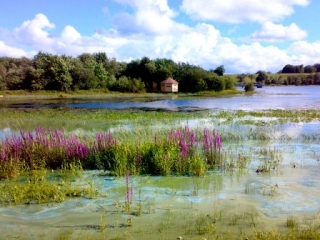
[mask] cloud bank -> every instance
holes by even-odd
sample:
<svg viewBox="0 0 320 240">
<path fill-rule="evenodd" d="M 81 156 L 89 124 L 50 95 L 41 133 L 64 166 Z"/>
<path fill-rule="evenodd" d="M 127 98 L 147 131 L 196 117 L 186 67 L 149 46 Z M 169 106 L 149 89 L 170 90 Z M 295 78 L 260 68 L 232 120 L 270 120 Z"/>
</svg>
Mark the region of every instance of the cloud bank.
<svg viewBox="0 0 320 240">
<path fill-rule="evenodd" d="M 159 58 L 169 58 L 177 62 L 188 62 L 209 69 L 220 65 L 224 65 L 228 73 L 241 73 L 254 72 L 261 70 L 275 72 L 279 70 L 286 64 L 313 64 L 320 61 L 320 52 L 314 49 L 320 49 L 320 42 L 311 42 L 303 41 L 308 33 L 299 28 L 297 24 L 293 23 L 287 26 L 272 22 L 283 18 L 294 12 L 294 6 L 304 6 L 308 5 L 308 0 L 271 0 L 266 4 L 253 0 L 232 1 L 228 0 L 221 1 L 215 0 L 183 0 L 179 9 L 171 9 L 166 0 L 112 0 L 117 4 L 125 5 L 130 11 L 118 12 L 112 16 L 113 27 L 103 30 L 97 31 L 90 36 L 84 36 L 76 29 L 70 25 L 63 26 L 61 33 L 51 34 L 56 27 L 45 14 L 41 13 L 36 14 L 33 19 L 24 21 L 21 25 L 11 30 L 7 30 L 4 38 L 0 40 L 0 55 L 19 57 L 23 56 L 32 57 L 39 51 L 58 54 L 64 54 L 76 56 L 85 52 L 106 52 L 109 57 L 114 57 L 119 61 L 128 61 L 146 56 L 152 59 Z M 250 41 L 244 41 L 240 43 L 234 39 L 222 35 L 221 31 L 214 25 L 214 21 L 235 23 L 251 21 L 261 24 L 261 29 L 254 32 L 248 37 Z M 188 24 L 175 20 L 182 14 L 198 20 L 192 24 Z M 284 49 L 280 49 L 274 42 L 293 41 Z M 261 42 L 267 42 L 271 45 L 266 45 Z"/>
</svg>

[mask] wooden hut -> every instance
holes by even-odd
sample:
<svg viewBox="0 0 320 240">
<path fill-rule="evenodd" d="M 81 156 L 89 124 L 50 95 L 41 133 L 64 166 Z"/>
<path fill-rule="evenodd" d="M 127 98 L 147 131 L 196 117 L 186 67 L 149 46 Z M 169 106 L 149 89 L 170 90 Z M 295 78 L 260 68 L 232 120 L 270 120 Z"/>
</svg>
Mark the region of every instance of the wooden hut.
<svg viewBox="0 0 320 240">
<path fill-rule="evenodd" d="M 165 79 L 165 80 L 161 82 L 161 92 L 178 92 L 178 85 L 179 83 L 175 80 L 171 78 L 169 78 Z"/>
</svg>

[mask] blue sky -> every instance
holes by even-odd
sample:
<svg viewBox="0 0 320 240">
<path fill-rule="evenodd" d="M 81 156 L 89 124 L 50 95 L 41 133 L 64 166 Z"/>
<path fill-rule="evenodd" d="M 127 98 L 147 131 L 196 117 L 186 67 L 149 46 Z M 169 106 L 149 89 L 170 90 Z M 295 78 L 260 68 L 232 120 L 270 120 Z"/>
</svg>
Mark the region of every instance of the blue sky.
<svg viewBox="0 0 320 240">
<path fill-rule="evenodd" d="M 161 58 L 170 58 L 177 62 L 187 62 L 208 69 L 214 69 L 218 66 L 223 65 L 228 73 L 251 73 L 261 70 L 273 72 L 280 71 L 285 64 L 302 64 L 306 65 L 320 63 L 320 1 L 315 0 L 174 0 L 36 0 L 0 0 L 0 56 L 20 57 L 25 56 L 31 58 L 40 51 L 55 54 L 65 54 L 73 56 L 77 56 L 83 53 L 106 52 L 109 58 L 115 58 L 119 61 L 130 61 L 146 56 L 152 59 Z"/>
</svg>

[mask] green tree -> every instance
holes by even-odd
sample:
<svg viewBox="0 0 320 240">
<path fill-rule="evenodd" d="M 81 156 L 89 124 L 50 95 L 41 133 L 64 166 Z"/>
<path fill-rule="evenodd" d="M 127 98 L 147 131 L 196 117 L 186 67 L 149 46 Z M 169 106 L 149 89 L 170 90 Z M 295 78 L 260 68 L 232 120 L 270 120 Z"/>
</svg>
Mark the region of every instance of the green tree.
<svg viewBox="0 0 320 240">
<path fill-rule="evenodd" d="M 196 92 L 200 91 L 207 90 L 208 86 L 205 80 L 208 76 L 208 72 L 207 72 L 203 69 L 197 66 L 195 66 L 188 64 L 182 63 L 178 65 L 179 70 L 177 71 L 179 72 L 178 77 L 179 87 L 179 91 L 186 92 Z"/>
<path fill-rule="evenodd" d="M 211 74 L 205 79 L 209 90 L 217 91 L 217 92 L 221 91 L 225 89 L 225 82 L 224 78 L 215 74 Z"/>
<path fill-rule="evenodd" d="M 34 58 L 34 67 L 38 74 L 41 73 L 39 84 L 43 85 L 38 87 L 48 90 L 55 90 L 66 91 L 70 90 L 72 83 L 72 78 L 70 72 L 72 65 L 72 58 L 64 55 L 60 56 L 59 55 L 55 55 L 39 52 Z"/>
<path fill-rule="evenodd" d="M 253 82 L 248 82 L 246 83 L 245 84 L 244 90 L 247 92 L 251 92 L 254 91 L 254 86 Z"/>
<path fill-rule="evenodd" d="M 256 78 L 256 82 L 259 83 L 263 84 L 264 83 L 267 81 L 268 81 L 268 74 L 267 76 L 266 72 L 260 70 L 260 71 L 257 72 L 258 76 Z"/>
<path fill-rule="evenodd" d="M 97 81 L 96 89 L 97 88 L 106 88 L 107 86 L 108 78 L 108 74 L 105 68 L 104 68 L 102 63 L 97 63 L 95 66 L 94 71 Z"/>
<path fill-rule="evenodd" d="M 72 68 L 70 72 L 73 80 L 72 89 L 75 90 L 88 90 L 96 88 L 97 84 L 97 79 L 95 75 L 94 69 L 88 66 L 78 58 L 74 59 L 73 60 Z"/>
<path fill-rule="evenodd" d="M 45 84 L 43 82 L 43 78 L 42 78 L 44 71 L 43 69 L 36 69 L 32 66 L 33 67 L 28 67 L 26 70 L 26 76 L 24 82 L 24 88 L 29 90 L 36 91 L 44 89 Z"/>
<path fill-rule="evenodd" d="M 309 65 L 308 65 L 304 67 L 304 72 L 307 73 L 316 73 L 317 72 L 317 68 L 313 66 Z"/>
<path fill-rule="evenodd" d="M 73 78 L 75 83 L 73 88 L 85 89 L 89 89 L 106 88 L 108 84 L 109 75 L 105 67 L 107 61 L 107 57 L 105 53 L 97 53 L 93 54 L 87 53 L 83 53 L 77 57 L 77 61 L 74 62 L 72 73 Z"/>
<path fill-rule="evenodd" d="M 4 65 L 2 65 L 4 64 L 0 62 L 0 90 L 5 90 L 6 88 L 6 73 L 7 71 Z"/>
<path fill-rule="evenodd" d="M 24 57 L 22 58 L 17 58 L 1 57 L 0 60 L 0 81 L 1 89 L 5 89 L 12 90 L 22 89 L 24 86 L 24 81 L 26 74 L 26 69 L 30 66 L 32 66 L 32 61 L 29 59 Z"/>
<path fill-rule="evenodd" d="M 225 70 L 224 65 L 221 65 L 217 67 L 213 72 L 217 74 L 219 76 L 223 76 L 225 72 Z"/>
<path fill-rule="evenodd" d="M 247 74 L 246 74 L 242 73 L 244 74 L 239 74 L 237 75 L 238 83 L 244 85 L 245 83 L 245 79 L 247 76 Z"/>
<path fill-rule="evenodd" d="M 226 76 L 226 75 L 222 77 L 225 83 L 225 89 L 232 90 L 235 88 L 235 83 L 233 79 L 229 76 Z"/>
<path fill-rule="evenodd" d="M 313 65 L 317 70 L 317 72 L 320 72 L 320 64 L 318 63 L 317 63 Z"/>
</svg>

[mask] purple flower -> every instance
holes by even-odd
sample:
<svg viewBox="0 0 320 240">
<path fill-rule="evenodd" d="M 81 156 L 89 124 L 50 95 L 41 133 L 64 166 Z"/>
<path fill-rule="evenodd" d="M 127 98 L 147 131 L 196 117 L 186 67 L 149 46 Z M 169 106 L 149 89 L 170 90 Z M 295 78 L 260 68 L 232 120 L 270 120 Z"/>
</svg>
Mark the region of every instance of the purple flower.
<svg viewBox="0 0 320 240">
<path fill-rule="evenodd" d="M 184 158 L 187 157 L 187 152 L 188 154 L 189 149 L 188 145 L 182 140 L 180 140 L 179 146 L 180 146 L 182 151 L 182 155 Z"/>
</svg>

